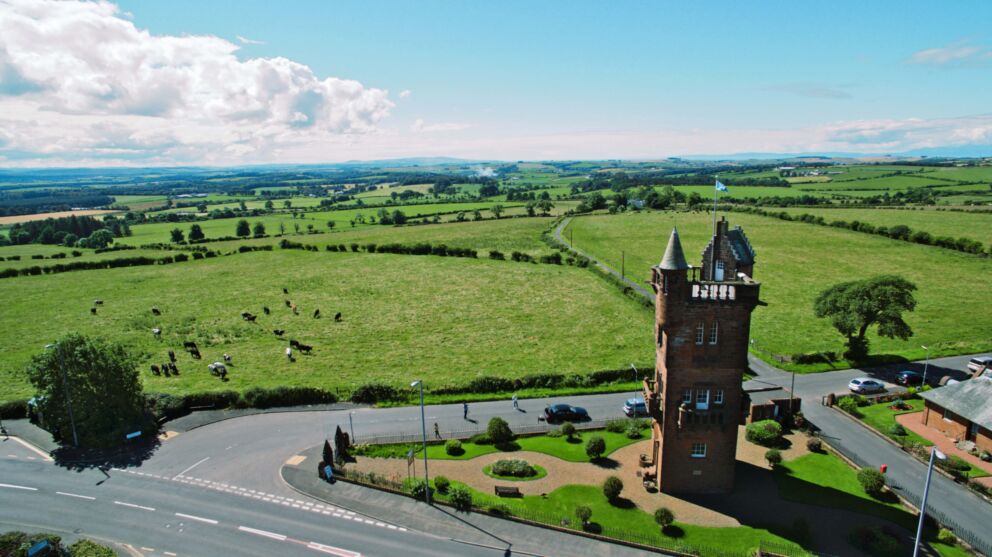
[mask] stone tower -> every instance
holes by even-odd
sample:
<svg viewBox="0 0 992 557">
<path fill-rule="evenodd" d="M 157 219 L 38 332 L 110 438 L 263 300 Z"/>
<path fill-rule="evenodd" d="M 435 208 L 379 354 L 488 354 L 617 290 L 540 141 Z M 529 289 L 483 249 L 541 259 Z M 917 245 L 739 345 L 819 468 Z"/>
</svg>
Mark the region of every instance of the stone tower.
<svg viewBox="0 0 992 557">
<path fill-rule="evenodd" d="M 726 219 L 720 219 L 711 241 L 704 251 L 701 268 L 690 266 L 686 261 L 677 230 L 673 230 L 662 261 L 652 269 L 652 286 L 656 293 L 656 371 L 654 380 L 645 383 L 648 410 L 652 418 L 652 452 L 647 475 L 654 478 L 660 490 L 666 493 L 718 493 L 731 491 L 733 487 L 738 426 L 745 419 L 748 403 L 742 388 L 743 373 L 746 369 L 751 313 L 758 304 L 759 284 L 752 279 L 755 253 L 740 226 L 730 231 Z"/>
</svg>

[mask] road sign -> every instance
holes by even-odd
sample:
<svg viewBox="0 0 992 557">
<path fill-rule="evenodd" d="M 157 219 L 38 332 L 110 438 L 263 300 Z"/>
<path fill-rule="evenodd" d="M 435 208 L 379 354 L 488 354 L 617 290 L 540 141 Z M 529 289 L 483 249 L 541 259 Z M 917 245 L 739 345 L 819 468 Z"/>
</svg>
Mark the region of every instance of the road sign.
<svg viewBox="0 0 992 557">
<path fill-rule="evenodd" d="M 49 543 L 46 539 L 38 542 L 29 549 L 27 555 L 31 557 L 39 552 L 44 549 L 49 548 Z"/>
<path fill-rule="evenodd" d="M 140 431 L 137 431 L 129 433 L 126 435 L 126 439 L 129 440 L 140 436 L 142 432 Z"/>
</svg>

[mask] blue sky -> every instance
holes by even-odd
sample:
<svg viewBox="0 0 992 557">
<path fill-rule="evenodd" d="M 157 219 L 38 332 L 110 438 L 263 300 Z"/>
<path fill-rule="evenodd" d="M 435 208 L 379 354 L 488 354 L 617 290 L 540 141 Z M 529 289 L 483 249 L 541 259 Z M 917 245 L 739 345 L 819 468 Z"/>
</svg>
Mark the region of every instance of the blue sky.
<svg viewBox="0 0 992 557">
<path fill-rule="evenodd" d="M 157 164 L 170 160 L 233 161 L 240 156 L 265 158 L 265 162 L 316 162 L 333 159 L 447 155 L 477 158 L 560 158 L 637 157 L 745 152 L 855 151 L 879 153 L 961 146 L 980 150 L 992 143 L 992 27 L 992 3 L 982 2 L 514 2 L 317 2 L 233 2 L 172 0 L 168 2 L 120 1 L 111 17 L 135 28 L 132 49 L 150 48 L 139 35 L 145 30 L 152 37 L 216 37 L 237 45 L 236 61 L 287 59 L 308 68 L 316 81 L 334 78 L 357 81 L 366 93 L 384 92 L 375 109 L 366 97 L 348 99 L 368 113 L 347 126 L 310 112 L 287 112 L 292 127 L 307 127 L 306 136 L 256 135 L 242 127 L 230 134 L 243 148 L 221 157 L 196 152 L 216 148 L 218 143 L 202 142 L 190 147 L 179 130 L 207 124 L 216 114 L 192 116 L 179 109 L 154 114 L 163 138 L 143 152 L 141 141 L 119 140 L 114 145 L 137 149 L 137 159 Z M 114 149 L 81 146 L 77 152 L 62 151 L 53 157 L 114 158 Z M 322 89 L 317 104 L 335 103 L 336 92 Z M 150 86 L 120 98 L 165 92 Z M 67 17 L 57 3 L 51 13 L 33 17 Z M 22 160 L 38 153 L 29 148 L 16 150 Z M 211 96 L 199 89 L 188 98 Z M 8 44 L 7 52 L 27 47 Z M 134 113 L 125 106 L 114 114 Z M 330 128 L 329 137 L 315 133 Z"/>
</svg>

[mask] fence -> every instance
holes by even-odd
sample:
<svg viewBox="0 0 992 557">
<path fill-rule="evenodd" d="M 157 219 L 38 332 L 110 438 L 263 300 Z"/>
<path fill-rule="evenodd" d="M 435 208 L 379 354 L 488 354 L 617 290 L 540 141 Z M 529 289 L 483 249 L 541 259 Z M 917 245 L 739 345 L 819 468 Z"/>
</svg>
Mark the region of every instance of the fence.
<svg viewBox="0 0 992 557">
<path fill-rule="evenodd" d="M 422 433 L 413 433 L 411 434 L 383 435 L 358 435 L 351 441 L 355 444 L 385 444 L 408 443 L 421 443 L 423 438 Z M 486 433 L 486 426 L 481 423 L 473 429 L 449 430 L 440 430 L 442 439 L 467 439 L 473 436 Z M 513 432 L 518 435 L 531 435 L 542 434 L 557 428 L 558 425 L 541 422 L 535 425 L 525 426 L 513 426 Z M 622 414 L 611 418 L 573 423 L 577 430 L 603 429 L 609 421 L 618 420 L 630 421 L 630 419 Z M 428 427 L 428 441 L 437 440 L 429 425 Z"/>
</svg>

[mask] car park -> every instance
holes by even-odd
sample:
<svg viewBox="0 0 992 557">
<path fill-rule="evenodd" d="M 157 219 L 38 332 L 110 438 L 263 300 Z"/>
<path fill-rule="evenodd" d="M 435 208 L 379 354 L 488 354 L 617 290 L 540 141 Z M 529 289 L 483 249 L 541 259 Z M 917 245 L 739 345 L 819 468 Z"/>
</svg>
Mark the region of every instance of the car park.
<svg viewBox="0 0 992 557">
<path fill-rule="evenodd" d="M 923 382 L 923 376 L 917 372 L 909 370 L 905 370 L 898 372 L 895 376 L 895 382 L 900 385 L 909 386 L 921 385 Z"/>
<path fill-rule="evenodd" d="M 588 413 L 584 408 L 571 406 L 566 404 L 554 404 L 545 408 L 544 413 L 545 420 L 549 423 L 586 421 L 590 419 Z"/>
<path fill-rule="evenodd" d="M 886 390 L 884 384 L 876 380 L 868 378 L 855 378 L 850 381 L 848 386 L 851 391 L 858 394 L 866 394 L 876 392 L 881 392 Z"/>
</svg>

